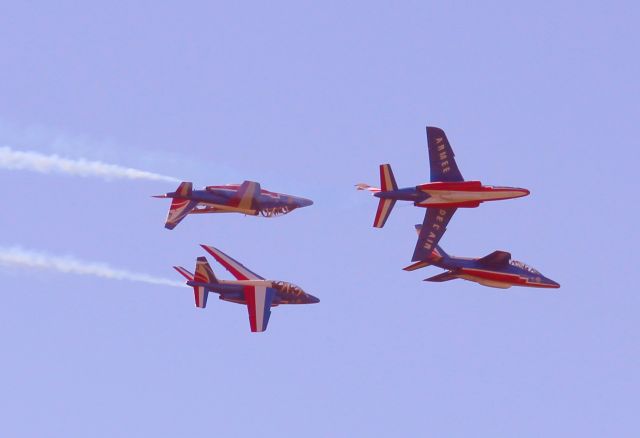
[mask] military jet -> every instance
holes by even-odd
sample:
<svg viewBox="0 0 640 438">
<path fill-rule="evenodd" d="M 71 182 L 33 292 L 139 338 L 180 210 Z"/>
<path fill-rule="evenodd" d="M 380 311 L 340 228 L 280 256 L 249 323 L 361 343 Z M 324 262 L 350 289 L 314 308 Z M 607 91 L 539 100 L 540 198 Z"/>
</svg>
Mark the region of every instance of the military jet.
<svg viewBox="0 0 640 438">
<path fill-rule="evenodd" d="M 407 188 L 398 188 L 390 164 L 380 164 L 381 189 L 363 183 L 357 184 L 358 190 L 367 190 L 380 199 L 373 226 L 379 228 L 383 227 L 397 200 L 413 202 L 415 206 L 427 208 L 422 227 L 412 260 L 416 261 L 426 259 L 431 253 L 444 233 L 447 225 L 457 208 L 476 208 L 483 202 L 521 197 L 528 195 L 529 191 L 523 188 L 486 186 L 479 181 L 464 181 L 454 158 L 454 153 L 442 128 L 426 127 L 427 134 L 431 177 L 431 182 Z"/>
<path fill-rule="evenodd" d="M 304 198 L 268 191 L 261 188 L 258 182 L 245 181 L 241 184 L 235 184 L 208 186 L 203 190 L 193 190 L 192 182 L 182 182 L 174 192 L 153 196 L 157 198 L 171 198 L 172 201 L 166 221 L 165 228 L 172 230 L 189 214 L 218 213 L 241 213 L 247 215 L 270 217 L 284 215 L 298 208 L 312 205 L 313 201 Z"/>
<path fill-rule="evenodd" d="M 299 287 L 289 282 L 268 280 L 254 273 L 240 263 L 213 246 L 200 245 L 238 280 L 218 280 L 205 257 L 197 257 L 195 275 L 182 267 L 174 266 L 177 271 L 187 279 L 186 284 L 193 287 L 196 307 L 205 308 L 209 292 L 218 293 L 220 300 L 246 305 L 248 310 L 251 330 L 253 332 L 261 332 L 266 330 L 271 312 L 269 308 L 284 304 L 306 304 L 319 303 L 319 299 L 305 292 Z"/>
<path fill-rule="evenodd" d="M 423 280 L 433 282 L 442 282 L 459 278 L 478 283 L 485 286 L 504 289 L 516 286 L 543 288 L 560 288 L 558 283 L 545 277 L 538 271 L 522 262 L 511 259 L 511 253 L 503 251 L 495 251 L 488 255 L 481 258 L 466 258 L 450 256 L 437 244 L 430 256 L 404 268 L 407 272 L 432 265 L 448 270 L 448 271 Z M 416 230 L 420 230 L 421 225 L 416 225 Z"/>
</svg>

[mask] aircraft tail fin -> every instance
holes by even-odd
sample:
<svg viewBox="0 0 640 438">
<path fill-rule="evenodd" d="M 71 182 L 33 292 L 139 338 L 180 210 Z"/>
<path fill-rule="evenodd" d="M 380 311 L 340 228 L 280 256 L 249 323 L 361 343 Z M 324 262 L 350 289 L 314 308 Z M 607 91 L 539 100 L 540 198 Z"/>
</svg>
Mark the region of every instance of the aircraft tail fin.
<svg viewBox="0 0 640 438">
<path fill-rule="evenodd" d="M 206 307 L 209 290 L 205 285 L 211 283 L 219 283 L 205 257 L 198 257 L 196 264 L 195 275 L 193 281 L 195 284 L 192 286 L 194 290 L 194 298 L 196 307 L 200 308 L 204 308 Z"/>
<path fill-rule="evenodd" d="M 191 182 L 182 182 L 176 190 L 172 198 L 172 202 L 166 219 L 165 228 L 172 230 L 197 206 L 198 202 L 189 199 L 192 194 L 193 187 Z"/>
<path fill-rule="evenodd" d="M 209 264 L 205 257 L 197 257 L 196 267 L 194 281 L 204 283 L 219 283 Z"/>
<path fill-rule="evenodd" d="M 191 196 L 193 188 L 193 186 L 192 182 L 181 182 L 181 183 L 178 187 L 175 192 L 177 196 L 183 197 L 187 197 Z"/>
<path fill-rule="evenodd" d="M 446 260 L 450 260 L 452 258 L 438 245 L 436 245 L 436 246 L 432 253 L 432 257 L 434 257 L 442 259 L 446 261 Z"/>
<path fill-rule="evenodd" d="M 188 280 L 186 281 L 192 281 L 194 280 L 194 276 L 191 272 L 184 268 L 179 266 L 174 266 L 173 268 L 184 277 Z"/>
</svg>

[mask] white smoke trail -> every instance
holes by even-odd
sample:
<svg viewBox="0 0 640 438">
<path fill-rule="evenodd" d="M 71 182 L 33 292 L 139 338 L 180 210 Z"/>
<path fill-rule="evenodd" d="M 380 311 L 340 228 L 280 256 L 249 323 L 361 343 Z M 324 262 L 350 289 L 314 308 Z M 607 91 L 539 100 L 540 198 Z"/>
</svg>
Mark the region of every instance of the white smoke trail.
<svg viewBox="0 0 640 438">
<path fill-rule="evenodd" d="M 177 182 L 181 182 L 177 178 L 131 168 L 101 162 L 82 159 L 72 159 L 64 158 L 54 154 L 48 155 L 31 151 L 18 151 L 4 145 L 0 150 L 0 168 L 12 170 L 28 170 L 43 173 L 61 173 L 83 177 L 92 176 L 107 179 L 140 179 Z"/>
<path fill-rule="evenodd" d="M 82 261 L 70 256 L 56 256 L 41 252 L 26 250 L 22 248 L 13 246 L 15 247 L 0 247 L 0 265 L 21 267 L 37 269 L 51 270 L 66 273 L 81 275 L 87 275 L 110 279 L 125 280 L 160 285 L 183 287 L 183 283 L 163 278 L 140 273 L 136 273 L 113 268 L 104 263 L 90 262 Z"/>
</svg>

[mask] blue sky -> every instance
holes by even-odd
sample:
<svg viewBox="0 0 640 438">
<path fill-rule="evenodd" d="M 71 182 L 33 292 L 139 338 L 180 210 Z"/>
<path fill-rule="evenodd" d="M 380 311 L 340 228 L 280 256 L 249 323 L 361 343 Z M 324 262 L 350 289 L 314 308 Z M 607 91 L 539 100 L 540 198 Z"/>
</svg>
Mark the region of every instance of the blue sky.
<svg viewBox="0 0 640 438">
<path fill-rule="evenodd" d="M 637 264 L 637 192 L 639 89 L 638 37 L 639 7 L 635 2 L 446 2 L 162 2 L 19 2 L 4 7 L 1 16 L 0 146 L 107 162 L 191 180 L 198 186 L 256 179 L 264 188 L 312 198 L 315 205 L 273 220 L 231 215 L 190 217 L 171 233 L 163 228 L 168 203 L 148 197 L 174 189 L 174 183 L 98 179 L 0 169 L 6 209 L 0 220 L 0 247 L 16 245 L 179 281 L 172 264 L 192 265 L 202 243 L 216 245 L 264 277 L 292 281 L 322 300 L 319 305 L 275 308 L 266 334 L 250 334 L 244 307 L 213 300 L 205 311 L 195 309 L 191 290 L 1 266 L 0 347 L 0 430 L 3 436 L 442 436 L 636 436 L 639 383 Z M 427 123 L 446 130 L 463 176 L 489 184 L 527 187 L 531 196 L 458 212 L 441 243 L 450 254 L 478 257 L 502 248 L 563 285 L 558 291 L 513 288 L 505 292 L 461 281 L 433 285 L 420 281 L 438 270 L 401 271 L 410 260 L 423 210 L 398 205 L 383 230 L 372 229 L 376 201 L 352 188 L 356 182 L 377 183 L 377 165 L 389 161 L 400 185 L 408 186 L 429 180 L 424 128 Z"/>
</svg>

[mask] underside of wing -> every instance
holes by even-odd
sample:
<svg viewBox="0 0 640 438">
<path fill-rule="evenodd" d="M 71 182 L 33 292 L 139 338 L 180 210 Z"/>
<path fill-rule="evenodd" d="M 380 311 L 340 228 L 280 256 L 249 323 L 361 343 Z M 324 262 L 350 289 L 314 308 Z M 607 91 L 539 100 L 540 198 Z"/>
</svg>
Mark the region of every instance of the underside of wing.
<svg viewBox="0 0 640 438">
<path fill-rule="evenodd" d="M 261 286 L 251 286 L 245 287 L 244 291 L 249 317 L 251 329 L 252 332 L 261 332 L 266 330 L 271 312 L 270 310 L 275 293 L 274 289 Z"/>
<path fill-rule="evenodd" d="M 511 255 L 509 252 L 501 251 L 497 250 L 488 255 L 478 259 L 478 263 L 488 267 L 499 267 L 508 264 L 511 259 Z"/>
<path fill-rule="evenodd" d="M 443 130 L 435 127 L 426 127 L 427 135 L 430 164 L 431 182 L 458 182 L 464 180 L 458 168 L 455 160 L 453 151 Z"/>
<path fill-rule="evenodd" d="M 429 260 L 433 251 L 446 230 L 446 227 L 457 208 L 428 208 L 424 218 L 423 224 L 420 230 L 417 243 L 413 255 L 412 261 Z"/>
<path fill-rule="evenodd" d="M 263 280 L 264 278 L 256 274 L 236 260 L 214 247 L 205 245 L 200 245 L 210 254 L 238 280 Z"/>
</svg>

